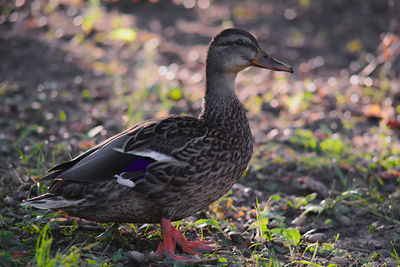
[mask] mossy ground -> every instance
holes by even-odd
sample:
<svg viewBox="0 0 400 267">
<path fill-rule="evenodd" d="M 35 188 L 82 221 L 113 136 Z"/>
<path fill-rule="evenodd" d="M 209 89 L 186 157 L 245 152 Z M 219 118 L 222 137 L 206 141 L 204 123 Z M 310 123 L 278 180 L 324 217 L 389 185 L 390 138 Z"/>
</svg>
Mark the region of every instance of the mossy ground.
<svg viewBox="0 0 400 267">
<path fill-rule="evenodd" d="M 246 29 L 256 34 L 262 47 L 276 58 L 295 66 L 295 75 L 250 69 L 237 76 L 238 96 L 247 109 L 255 140 L 255 152 L 248 171 L 225 197 L 202 212 L 175 224 L 190 239 L 214 239 L 218 246 L 213 253 L 204 255 L 196 265 L 245 266 L 392 266 L 399 265 L 400 239 L 400 77 L 399 4 L 395 1 L 341 1 L 291 0 L 271 2 L 259 1 L 180 1 L 18 0 L 0 2 L 0 266 L 114 266 L 139 265 L 128 252 L 137 251 L 144 254 L 141 265 L 184 265 L 180 263 L 155 259 L 152 255 L 162 237 L 157 225 L 115 225 L 76 220 L 59 213 L 20 207 L 21 200 L 46 192 L 46 184 L 33 183 L 52 166 L 72 157 L 136 122 L 170 114 L 198 115 L 203 94 L 205 53 L 209 39 L 223 28 L 233 26 Z"/>
</svg>

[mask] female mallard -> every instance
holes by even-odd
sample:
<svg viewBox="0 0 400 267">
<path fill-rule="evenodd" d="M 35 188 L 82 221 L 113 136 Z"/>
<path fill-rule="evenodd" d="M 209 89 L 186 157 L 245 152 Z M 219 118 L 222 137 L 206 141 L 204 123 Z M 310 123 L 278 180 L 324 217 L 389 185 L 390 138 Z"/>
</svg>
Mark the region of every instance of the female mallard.
<svg viewBox="0 0 400 267">
<path fill-rule="evenodd" d="M 206 64 L 206 88 L 201 115 L 197 118 L 186 116 L 174 116 L 142 122 L 123 132 L 112 137 L 68 162 L 55 166 L 45 178 L 54 180 L 46 194 L 27 200 L 23 205 L 46 209 L 61 209 L 71 215 L 99 222 L 161 223 L 164 240 L 157 248 L 157 256 L 173 259 L 184 259 L 174 255 L 176 242 L 188 253 L 196 254 L 213 249 L 200 241 L 188 241 L 171 225 L 171 221 L 184 218 L 204 209 L 225 194 L 244 172 L 252 155 L 253 145 L 251 132 L 245 112 L 235 93 L 235 79 L 238 72 L 250 66 L 254 66 L 279 71 L 293 72 L 292 68 L 271 58 L 268 54 L 262 51 L 256 39 L 246 31 L 238 29 L 225 29 L 210 42 Z"/>
</svg>

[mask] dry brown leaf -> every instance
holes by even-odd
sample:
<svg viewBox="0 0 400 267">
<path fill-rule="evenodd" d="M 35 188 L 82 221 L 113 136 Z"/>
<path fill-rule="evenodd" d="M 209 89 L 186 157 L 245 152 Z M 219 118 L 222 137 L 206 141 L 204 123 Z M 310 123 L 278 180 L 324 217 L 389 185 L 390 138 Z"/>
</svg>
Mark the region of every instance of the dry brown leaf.
<svg viewBox="0 0 400 267">
<path fill-rule="evenodd" d="M 363 112 L 365 117 L 370 118 L 382 118 L 383 116 L 382 111 L 380 105 L 376 104 L 371 104 L 373 105 L 368 105 L 364 107 Z"/>
<path fill-rule="evenodd" d="M 383 171 L 381 175 L 383 179 L 390 179 L 399 178 L 400 176 L 400 171 Z"/>
<path fill-rule="evenodd" d="M 84 150 L 88 149 L 96 145 L 95 141 L 93 140 L 88 140 L 86 141 L 82 141 L 78 143 L 78 145 L 79 149 Z"/>
</svg>

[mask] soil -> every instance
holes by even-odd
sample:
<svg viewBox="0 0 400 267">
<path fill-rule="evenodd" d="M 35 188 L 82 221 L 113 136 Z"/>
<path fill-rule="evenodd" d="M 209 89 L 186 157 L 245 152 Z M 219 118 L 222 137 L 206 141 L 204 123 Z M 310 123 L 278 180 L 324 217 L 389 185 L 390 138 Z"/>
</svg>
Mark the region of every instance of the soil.
<svg viewBox="0 0 400 267">
<path fill-rule="evenodd" d="M 379 165 L 376 170 L 361 171 L 371 160 L 351 156 L 357 152 L 382 154 L 387 148 L 377 136 L 384 133 L 390 138 L 389 146 L 399 148 L 400 119 L 395 113 L 386 113 L 385 107 L 395 110 L 399 96 L 400 61 L 396 53 L 385 63 L 379 61 L 383 38 L 389 33 L 399 36 L 400 4 L 392 0 L 284 1 L 214 1 L 205 9 L 200 8 L 202 1 L 194 8 L 186 8 L 182 1 L 104 1 L 99 7 L 103 16 L 86 28 L 78 21 L 96 9 L 87 1 L 37 1 L 0 1 L 0 183 L 2 187 L 3 208 L 12 206 L 14 215 L 24 217 L 27 211 L 15 204 L 38 192 L 30 179 L 40 177 L 54 164 L 75 156 L 95 144 L 127 127 L 137 119 L 133 113 L 140 111 L 141 119 L 170 114 L 198 115 L 203 91 L 205 54 L 209 40 L 224 27 L 233 26 L 248 30 L 256 35 L 261 46 L 274 57 L 294 66 L 296 72 L 292 76 L 249 70 L 238 77 L 238 96 L 248 109 L 255 142 L 255 154 L 246 176 L 240 179 L 230 194 L 209 209 L 186 220 L 191 223 L 203 218 L 230 221 L 237 228 L 233 231 L 228 224 L 222 226 L 221 231 L 207 225 L 203 232 L 215 240 L 223 240 L 217 254 L 225 255 L 230 251 L 248 264 L 254 249 L 248 246 L 258 240 L 255 230 L 250 227 L 256 220 L 255 207 L 256 200 L 277 216 L 270 218 L 269 228 L 279 224 L 280 217 L 286 226 L 297 227 L 301 234 L 323 233 L 323 239 L 335 244 L 336 251 L 346 251 L 346 265 L 361 266 L 364 260 L 384 266 L 394 266 L 392 241 L 399 252 L 400 213 L 395 207 L 399 202 L 399 163 L 388 169 Z M 346 154 L 348 164 L 316 164 L 313 169 L 310 162 L 327 154 L 303 145 L 294 145 L 293 138 L 299 129 L 308 130 L 324 141 L 326 129 L 351 143 L 353 153 Z M 289 204 L 316 192 L 316 198 L 309 202 L 322 206 L 350 189 L 358 190 L 369 197 L 379 194 L 383 199 L 372 212 L 353 199 L 320 212 L 314 211 L 304 214 L 304 210 L 292 208 Z M 376 100 L 364 92 L 365 86 L 350 81 L 358 78 L 363 81 L 370 76 L 376 90 L 382 89 L 384 78 L 389 87 L 378 111 L 366 111 L 366 107 L 373 109 Z M 133 43 L 103 37 L 117 24 L 136 28 L 137 37 Z M 292 112 L 293 102 L 285 102 L 286 97 L 306 90 L 316 95 L 309 106 Z M 184 88 L 184 97 L 165 106 L 160 97 L 154 97 L 154 91 L 175 88 Z M 144 235 L 137 239 L 129 238 L 139 252 L 147 254 L 156 249 L 159 239 L 147 240 Z M 281 262 L 291 262 L 288 247 L 276 241 L 268 245 Z M 316 261 L 325 264 L 335 256 L 328 251 L 319 255 Z M 264 101 L 259 109 L 253 109 L 250 101 L 259 95 Z M 374 59 L 378 64 L 369 75 L 363 76 L 363 71 Z M 189 239 L 198 236 L 199 230 L 192 227 L 186 233 Z M 174 76 L 160 75 L 160 66 L 164 66 Z M 267 90 L 278 103 L 265 101 Z M 337 94 L 344 94 L 345 104 L 339 105 Z M 130 105 L 128 99 L 148 97 L 148 101 L 134 100 Z M 149 88 L 149 95 L 140 95 L 143 87 Z M 161 264 L 150 257 L 145 264 Z M 269 200 L 270 196 L 280 194 L 281 200 Z M 348 122 L 354 123 L 354 128 L 345 128 Z M 390 74 L 382 79 L 382 69 Z M 372 259 L 373 252 L 379 252 L 377 257 Z M 6 201 L 7 196 L 13 200 L 11 204 Z M 374 187 L 378 192 L 367 192 Z M 212 260 L 203 264 L 216 264 Z"/>
</svg>

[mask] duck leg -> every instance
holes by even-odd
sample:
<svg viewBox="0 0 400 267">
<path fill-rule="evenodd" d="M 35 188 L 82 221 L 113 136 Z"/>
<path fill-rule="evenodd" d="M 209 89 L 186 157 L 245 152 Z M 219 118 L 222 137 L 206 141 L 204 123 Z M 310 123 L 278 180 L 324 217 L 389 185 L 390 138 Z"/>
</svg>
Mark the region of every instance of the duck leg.
<svg viewBox="0 0 400 267">
<path fill-rule="evenodd" d="M 161 226 L 164 239 L 162 243 L 160 243 L 156 252 L 156 255 L 162 258 L 165 258 L 182 261 L 192 261 L 196 259 L 192 259 L 174 255 L 175 247 L 177 243 L 185 252 L 195 255 L 199 254 L 202 252 L 206 252 L 211 251 L 215 248 L 204 244 L 207 243 L 211 243 L 208 241 L 187 241 L 180 232 L 173 227 L 170 220 L 166 218 L 161 218 Z"/>
</svg>

